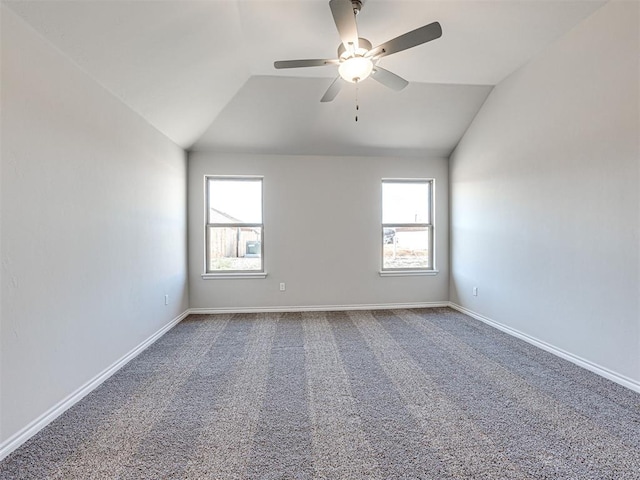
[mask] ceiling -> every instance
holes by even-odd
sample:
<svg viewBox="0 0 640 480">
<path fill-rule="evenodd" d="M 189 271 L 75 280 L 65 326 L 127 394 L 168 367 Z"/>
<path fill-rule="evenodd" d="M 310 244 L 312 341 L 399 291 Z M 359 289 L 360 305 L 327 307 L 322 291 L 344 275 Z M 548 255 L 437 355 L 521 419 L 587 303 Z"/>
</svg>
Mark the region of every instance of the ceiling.
<svg viewBox="0 0 640 480">
<path fill-rule="evenodd" d="M 409 87 L 397 93 L 369 79 L 359 86 L 359 122 L 355 122 L 356 87 L 348 85 L 331 104 L 318 102 L 337 73 L 336 66 L 275 70 L 272 61 L 307 58 L 335 58 L 340 41 L 326 0 L 286 0 L 37 1 L 27 0 L 3 2 L 99 83 L 184 149 L 301 154 L 362 155 L 448 155 L 454 148 L 493 87 L 607 2 L 598 0 L 456 0 L 432 1 L 366 0 L 357 18 L 359 35 L 370 40 L 374 46 L 427 23 L 439 21 L 444 32 L 441 39 L 383 58 L 379 65 L 409 80 Z"/>
</svg>

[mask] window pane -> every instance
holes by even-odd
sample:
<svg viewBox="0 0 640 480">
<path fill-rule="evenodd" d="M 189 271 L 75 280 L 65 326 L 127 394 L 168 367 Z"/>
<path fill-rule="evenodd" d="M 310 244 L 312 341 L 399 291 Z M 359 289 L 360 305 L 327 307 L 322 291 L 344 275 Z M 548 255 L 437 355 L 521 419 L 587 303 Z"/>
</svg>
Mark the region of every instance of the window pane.
<svg viewBox="0 0 640 480">
<path fill-rule="evenodd" d="M 383 223 L 431 223 L 430 213 L 430 182 L 382 182 L 382 194 L 383 204 L 382 213 Z"/>
<path fill-rule="evenodd" d="M 427 269 L 431 268 L 429 260 L 430 230 L 428 227 L 395 227 L 395 228 L 383 228 L 383 269 Z"/>
<path fill-rule="evenodd" d="M 209 182 L 209 198 L 208 223 L 262 223 L 262 179 L 229 179 L 211 178 Z"/>
<path fill-rule="evenodd" d="M 258 227 L 208 227 L 208 233 L 209 263 L 208 272 L 219 271 L 262 271 L 261 245 L 262 237 L 262 228 Z"/>
</svg>

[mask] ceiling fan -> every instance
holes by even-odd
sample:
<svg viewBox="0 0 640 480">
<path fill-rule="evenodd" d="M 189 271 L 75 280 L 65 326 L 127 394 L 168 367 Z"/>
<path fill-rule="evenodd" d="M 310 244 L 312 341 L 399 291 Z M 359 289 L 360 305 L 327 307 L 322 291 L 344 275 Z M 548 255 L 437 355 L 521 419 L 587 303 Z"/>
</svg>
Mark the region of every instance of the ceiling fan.
<svg viewBox="0 0 640 480">
<path fill-rule="evenodd" d="M 379 60 L 384 57 L 439 38 L 443 34 L 439 22 L 434 22 L 406 33 L 373 48 L 371 43 L 367 39 L 359 37 L 355 17 L 362 7 L 362 0 L 330 0 L 329 5 L 342 43 L 338 46 L 338 59 L 309 59 L 276 61 L 273 66 L 277 69 L 337 65 L 339 74 L 322 97 L 321 102 L 330 102 L 336 97 L 343 85 L 343 80 L 356 84 L 370 76 L 382 84 L 398 92 L 408 85 L 408 81 L 378 65 Z"/>
</svg>

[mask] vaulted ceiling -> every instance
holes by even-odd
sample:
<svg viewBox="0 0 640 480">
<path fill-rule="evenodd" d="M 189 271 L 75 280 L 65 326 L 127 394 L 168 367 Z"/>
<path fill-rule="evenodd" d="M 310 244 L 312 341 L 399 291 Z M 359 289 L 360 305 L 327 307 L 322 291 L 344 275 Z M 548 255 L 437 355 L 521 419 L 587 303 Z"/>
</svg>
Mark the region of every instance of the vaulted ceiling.
<svg viewBox="0 0 640 480">
<path fill-rule="evenodd" d="M 186 149 L 277 153 L 320 154 L 449 155 L 492 89 L 496 85 L 604 4 L 601 0 L 455 0 L 433 1 L 366 0 L 357 18 L 359 34 L 376 45 L 428 23 L 439 21 L 444 32 L 441 38 L 382 59 L 379 65 L 409 80 L 409 86 L 397 93 L 370 79 L 359 86 L 359 122 L 355 122 L 355 87 L 349 83 L 332 103 L 318 102 L 337 74 L 336 66 L 274 70 L 274 60 L 314 58 L 335 58 L 340 41 L 327 0 L 291 0 L 31 1 L 4 2 L 65 55 L 169 138 Z"/>
</svg>

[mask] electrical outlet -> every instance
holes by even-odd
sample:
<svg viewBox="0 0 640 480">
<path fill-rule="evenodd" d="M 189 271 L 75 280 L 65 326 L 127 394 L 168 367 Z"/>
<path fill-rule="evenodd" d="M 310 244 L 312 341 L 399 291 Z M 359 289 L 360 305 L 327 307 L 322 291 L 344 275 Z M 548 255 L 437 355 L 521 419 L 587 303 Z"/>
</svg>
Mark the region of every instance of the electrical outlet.
<svg viewBox="0 0 640 480">
<path fill-rule="evenodd" d="M 473 296 L 478 296 L 478 287 L 473 287 Z"/>
<path fill-rule="evenodd" d="M 279 289 L 280 291 L 284 291 L 286 290 L 286 286 L 284 282 L 280 283 Z"/>
<path fill-rule="evenodd" d="M 169 305 L 169 295 L 167 294 L 165 294 L 164 299 L 164 303 L 165 305 Z"/>
</svg>

